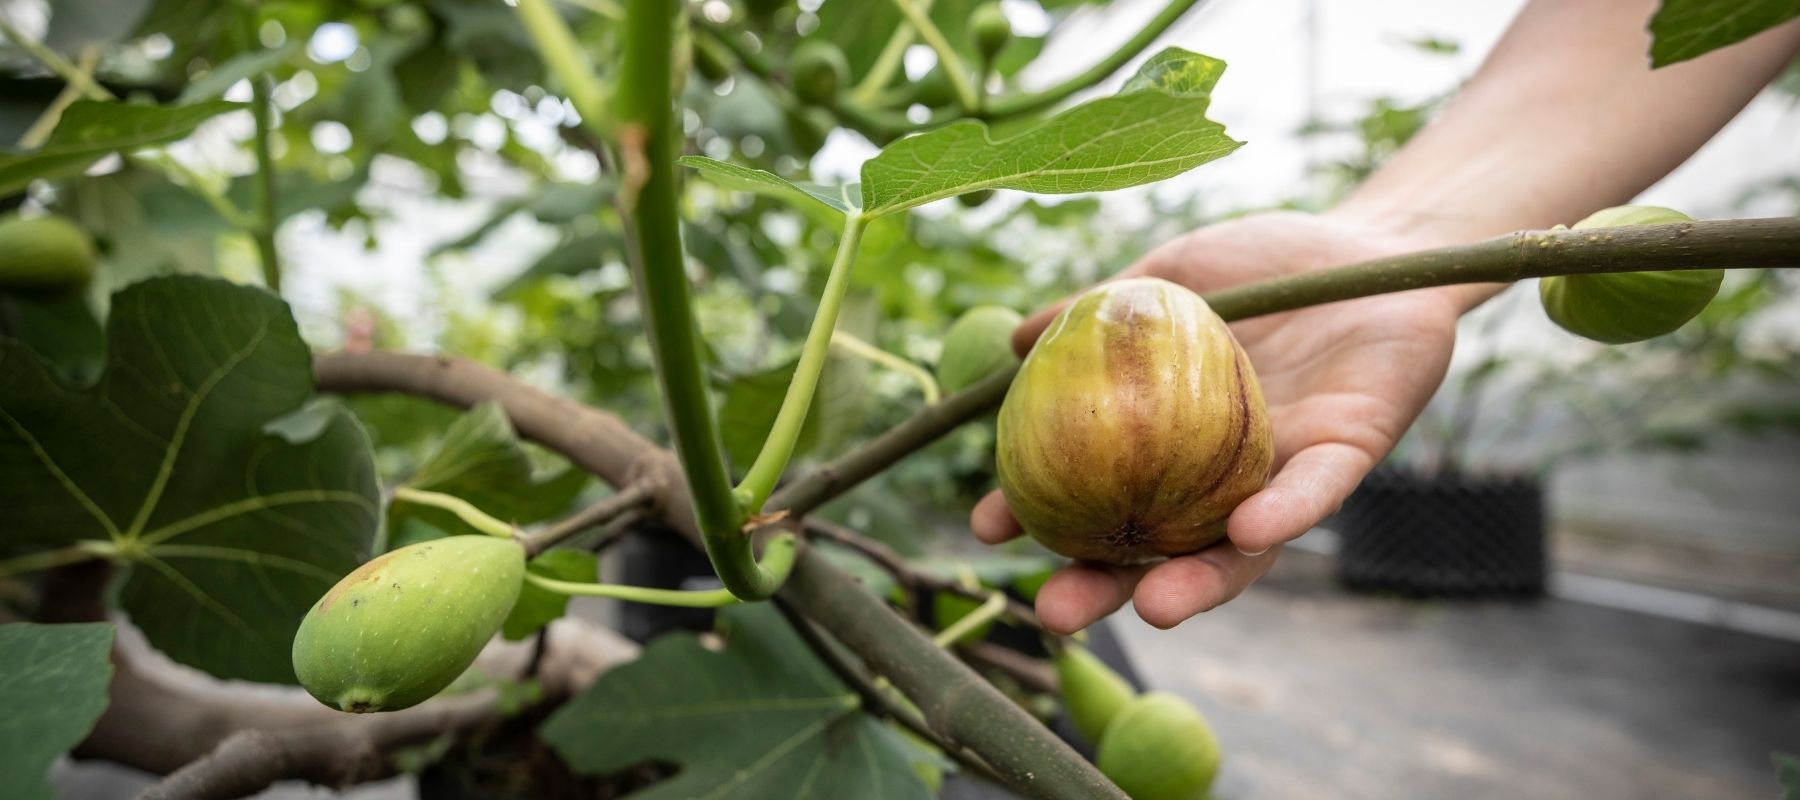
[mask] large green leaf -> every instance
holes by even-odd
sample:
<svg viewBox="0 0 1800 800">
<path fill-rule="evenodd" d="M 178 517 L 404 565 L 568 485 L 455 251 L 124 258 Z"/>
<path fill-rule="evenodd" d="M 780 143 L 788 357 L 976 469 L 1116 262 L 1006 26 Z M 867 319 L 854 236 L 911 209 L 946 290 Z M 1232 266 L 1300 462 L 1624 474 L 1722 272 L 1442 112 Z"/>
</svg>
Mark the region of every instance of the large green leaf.
<svg viewBox="0 0 1800 800">
<path fill-rule="evenodd" d="M 1770 755 L 1777 772 L 1777 781 L 1782 789 L 1784 800 L 1800 800 L 1800 758 L 1792 754 L 1777 752 Z"/>
<path fill-rule="evenodd" d="M 145 280 L 114 296 L 107 327 L 105 371 L 90 388 L 65 385 L 44 360 L 15 341 L 0 341 L 0 508 L 7 509 L 0 556 L 96 542 L 132 566 L 118 600 L 154 645 L 176 659 L 222 677 L 291 682 L 290 639 L 311 603 L 366 556 L 378 524 L 378 489 L 366 437 L 350 415 L 334 404 L 305 405 L 312 393 L 310 355 L 285 304 L 263 290 L 188 275 Z"/>
<path fill-rule="evenodd" d="M 789 181 L 766 171 L 724 162 L 701 156 L 685 156 L 679 159 L 679 163 L 697 170 L 710 181 L 723 187 L 795 200 L 819 203 L 837 212 L 844 213 L 861 208 L 861 197 L 858 185 L 835 186 Z"/>
<path fill-rule="evenodd" d="M 894 142 L 861 167 L 862 196 L 867 214 L 886 214 L 947 197 L 987 189 L 1007 188 L 1042 193 L 1107 191 L 1159 181 L 1228 154 L 1242 144 L 1226 135 L 1224 127 L 1206 117 L 1212 89 L 1225 68 L 1223 61 L 1171 47 L 1152 57 L 1118 94 L 1075 106 L 1013 136 L 995 141 L 984 123 L 967 120 Z"/>
<path fill-rule="evenodd" d="M 535 522 L 565 512 L 590 479 L 586 473 L 566 466 L 547 475 L 539 475 L 497 401 L 481 403 L 460 417 L 446 430 L 438 449 L 405 484 L 412 488 L 454 495 L 503 520 L 515 523 Z M 398 501 L 389 507 L 390 530 L 399 530 L 406 519 L 414 516 L 449 534 L 475 534 L 482 533 L 445 510 Z"/>
<path fill-rule="evenodd" d="M 1698 57 L 1719 48 L 1734 44 L 1800 15 L 1800 0 L 1737 0 L 1730 2 L 1715 0 L 1664 0 L 1649 24 L 1653 39 L 1650 52 L 1653 67 L 1661 67 Z"/>
<path fill-rule="evenodd" d="M 45 777 L 53 761 L 86 737 L 108 703 L 107 689 L 113 669 L 109 656 L 113 635 L 113 626 L 107 623 L 52 625 L 19 623 L 0 625 L 0 707 L 6 710 L 0 717 L 0 796 L 17 800 L 51 799 L 56 796 Z"/>
<path fill-rule="evenodd" d="M 632 796 L 644 800 L 738 797 L 837 800 L 844 798 L 929 798 L 931 794 L 910 766 L 916 758 L 912 746 L 859 709 L 859 699 L 820 663 L 769 604 L 728 608 L 720 614 L 728 645 L 722 652 L 710 651 L 688 632 L 671 634 L 652 643 L 637 661 L 612 669 L 548 720 L 539 733 L 574 769 L 602 774 L 649 760 L 673 762 L 682 768 L 675 777 Z"/>
<path fill-rule="evenodd" d="M 16 193 L 35 179 L 55 179 L 78 174 L 103 157 L 112 153 L 160 144 L 186 137 L 203 122 L 224 113 L 242 108 L 243 104 L 220 101 L 213 101 L 182 106 L 155 106 L 83 100 L 73 103 L 64 113 L 48 140 L 39 149 L 25 152 L 0 150 L 0 196 Z"/>
</svg>

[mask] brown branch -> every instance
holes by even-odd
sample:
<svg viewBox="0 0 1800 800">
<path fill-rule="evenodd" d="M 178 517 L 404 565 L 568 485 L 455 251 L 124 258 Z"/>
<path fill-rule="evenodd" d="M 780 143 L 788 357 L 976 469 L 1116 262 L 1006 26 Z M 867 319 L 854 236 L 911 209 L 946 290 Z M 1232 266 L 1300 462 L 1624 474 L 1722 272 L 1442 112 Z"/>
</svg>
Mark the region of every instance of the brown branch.
<svg viewBox="0 0 1800 800">
<path fill-rule="evenodd" d="M 958 653 L 973 664 L 1002 672 L 1014 678 L 1027 689 L 1046 694 L 1060 694 L 1060 684 L 1055 671 L 1048 663 L 1015 650 L 988 642 L 971 642 L 956 646 Z"/>
<path fill-rule="evenodd" d="M 860 656 L 873 672 L 883 675 L 918 705 L 929 725 L 949 742 L 977 751 L 1014 790 L 1038 798 L 1123 798 L 1122 794 L 1086 760 L 961 661 L 935 647 L 922 632 L 817 551 L 805 547 L 780 597 Z M 613 415 L 522 384 L 501 372 L 460 360 L 388 353 L 340 353 L 315 357 L 318 389 L 329 392 L 406 391 L 466 407 L 490 398 L 499 399 L 519 431 L 619 486 L 640 479 L 657 480 L 658 504 L 672 527 L 698 546 L 698 528 L 673 456 L 631 432 Z M 884 449 L 875 456 L 851 455 L 833 462 L 835 471 L 795 482 L 805 493 L 778 492 L 770 507 L 801 514 L 1000 401 L 1010 376 L 994 376 L 935 406 L 875 441 Z"/>
<path fill-rule="evenodd" d="M 642 483 L 634 483 L 626 486 L 614 494 L 564 519 L 537 531 L 521 534 L 516 537 L 529 555 L 535 555 L 568 538 L 591 528 L 605 524 L 617 518 L 651 504 L 655 499 L 653 486 Z"/>
<path fill-rule="evenodd" d="M 951 594 L 977 602 L 986 601 L 993 590 L 968 587 L 957 581 L 919 570 L 889 546 L 836 523 L 814 517 L 807 517 L 803 524 L 809 533 L 854 550 L 867 557 L 895 577 L 902 585 L 917 591 Z M 1005 614 L 1022 625 L 1044 631 L 1042 624 L 1030 606 L 1009 597 Z"/>
<path fill-rule="evenodd" d="M 331 787 L 391 774 L 392 768 L 379 756 L 395 747 L 443 733 L 475 727 L 502 719 L 507 711 L 493 692 L 438 698 L 409 710 L 377 715 L 348 715 L 326 708 L 296 688 L 220 681 L 169 661 L 150 648 L 129 626 L 120 625 L 108 706 L 91 735 L 75 750 L 76 757 L 104 759 L 169 777 L 148 792 L 151 797 L 233 797 L 251 794 L 277 779 L 300 778 Z M 552 622 L 557 638 L 538 675 L 547 698 L 568 697 L 610 667 L 635 658 L 638 646 L 608 630 L 572 617 Z M 482 653 L 476 668 L 502 678 L 517 675 L 531 655 L 529 645 L 497 642 Z"/>
</svg>

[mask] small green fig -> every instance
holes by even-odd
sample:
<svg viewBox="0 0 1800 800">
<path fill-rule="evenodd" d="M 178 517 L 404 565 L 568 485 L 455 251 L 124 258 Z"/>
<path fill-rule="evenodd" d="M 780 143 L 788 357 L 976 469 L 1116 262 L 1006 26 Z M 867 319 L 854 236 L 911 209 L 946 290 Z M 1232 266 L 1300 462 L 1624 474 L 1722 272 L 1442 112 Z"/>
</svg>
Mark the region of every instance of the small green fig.
<svg viewBox="0 0 1800 800">
<path fill-rule="evenodd" d="M 1539 283 L 1540 299 L 1549 318 L 1566 331 L 1603 343 L 1620 344 L 1645 340 L 1673 332 L 1698 315 L 1717 294 L 1723 280 L 1723 270 L 1685 270 L 1572 275 L 1543 278 Z M 1691 221 L 1691 217 L 1671 209 L 1648 206 L 1622 206 L 1599 211 L 1572 226 L 1575 230 L 1633 225 L 1662 224 Z"/>
<path fill-rule="evenodd" d="M 1001 52 L 1009 42 L 1013 33 L 1011 25 L 998 2 L 987 2 L 974 9 L 969 18 L 969 26 L 977 51 L 984 59 L 991 60 Z"/>
<path fill-rule="evenodd" d="M 463 673 L 500 627 L 520 594 L 525 572 L 524 548 L 510 539 L 481 535 L 464 535 L 431 540 L 399 548 L 372 559 L 351 572 L 317 602 L 302 621 L 293 643 L 293 667 L 303 687 L 323 704 L 348 712 L 392 711 L 416 705 L 438 693 Z"/>
<path fill-rule="evenodd" d="M 1099 770 L 1134 800 L 1200 800 L 1205 797 L 1220 767 L 1220 753 L 1214 733 L 1198 710 L 1178 696 L 1153 691 L 1138 698 L 1118 713 L 1102 734 L 1095 763 Z"/>
<path fill-rule="evenodd" d="M 1071 643 L 1053 657 L 1066 713 L 1076 730 L 1091 743 L 1098 743 L 1112 719 L 1137 697 L 1136 691 L 1126 679 L 1085 648 Z"/>
<path fill-rule="evenodd" d="M 1133 564 L 1195 552 L 1224 538 L 1227 518 L 1236 506 L 1262 488 L 1272 461 L 1271 431 L 1262 395 L 1250 362 L 1223 321 L 1192 291 L 1162 279 L 1138 278 L 1104 283 L 1084 293 L 1055 318 L 1023 363 L 999 411 L 996 454 L 1000 487 L 1022 529 L 1053 551 L 1072 558 L 1116 564 Z"/>
<path fill-rule="evenodd" d="M 1011 345 L 1011 335 L 1022 321 L 1022 316 L 1012 309 L 994 305 L 975 306 L 963 313 L 946 332 L 942 352 L 936 370 L 938 382 L 946 393 L 957 393 L 993 373 L 1016 364 L 1019 360 Z"/>
<path fill-rule="evenodd" d="M 803 102 L 814 105 L 828 105 L 834 101 L 839 90 L 848 80 L 848 63 L 842 50 L 832 43 L 821 40 L 806 40 L 794 48 L 788 63 L 788 79 L 795 94 Z"/>
<path fill-rule="evenodd" d="M 22 217 L 14 215 L 0 219 L 0 289 L 35 291 L 68 289 L 85 285 L 91 278 L 95 269 L 96 253 L 92 240 L 84 230 L 70 220 L 58 216 Z"/>
</svg>

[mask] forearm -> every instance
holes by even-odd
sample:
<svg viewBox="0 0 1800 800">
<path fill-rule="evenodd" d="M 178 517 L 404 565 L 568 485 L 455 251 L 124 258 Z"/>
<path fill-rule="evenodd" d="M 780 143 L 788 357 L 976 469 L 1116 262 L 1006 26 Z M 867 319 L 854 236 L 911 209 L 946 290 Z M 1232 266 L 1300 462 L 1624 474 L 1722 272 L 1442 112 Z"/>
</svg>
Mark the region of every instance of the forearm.
<svg viewBox="0 0 1800 800">
<path fill-rule="evenodd" d="M 1571 223 L 1599 208 L 1625 203 L 1678 166 L 1729 121 L 1792 59 L 1800 44 L 1800 23 L 1791 23 L 1694 60 L 1655 71 L 1649 69 L 1647 21 L 1655 9 L 1655 0 L 1533 0 L 1519 15 L 1486 61 L 1437 121 L 1421 133 L 1331 214 L 1445 244 L 1478 239 L 1514 230 Z M 1462 291 L 1460 301 L 1471 307 L 1493 292 L 1489 289 Z"/>
</svg>

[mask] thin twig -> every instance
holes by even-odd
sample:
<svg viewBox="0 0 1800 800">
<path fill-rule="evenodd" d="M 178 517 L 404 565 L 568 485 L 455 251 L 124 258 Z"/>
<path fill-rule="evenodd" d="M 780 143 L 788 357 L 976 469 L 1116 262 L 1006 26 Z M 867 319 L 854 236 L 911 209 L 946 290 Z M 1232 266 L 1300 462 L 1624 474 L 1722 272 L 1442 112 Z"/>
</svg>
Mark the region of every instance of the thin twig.
<svg viewBox="0 0 1800 800">
<path fill-rule="evenodd" d="M 1027 689 L 1046 694 L 1059 694 L 1060 685 L 1054 670 L 1049 664 L 1013 649 L 989 642 L 978 641 L 959 645 L 956 649 L 959 655 L 973 664 L 1002 672 L 1012 677 Z"/>
<path fill-rule="evenodd" d="M 575 535 L 591 528 L 605 524 L 631 511 L 638 510 L 650 505 L 654 499 L 654 488 L 646 483 L 633 483 L 610 496 L 566 518 L 538 531 L 521 534 L 516 537 L 530 556 L 534 556 Z"/>
<path fill-rule="evenodd" d="M 966 586 L 958 581 L 919 570 L 889 546 L 836 523 L 809 515 L 803 524 L 808 533 L 853 550 L 866 557 L 891 574 L 905 587 L 923 592 L 951 594 L 978 602 L 989 600 L 992 590 Z M 1009 597 L 1006 604 L 1005 614 L 1026 627 L 1044 631 L 1042 624 L 1030 606 Z"/>
</svg>

